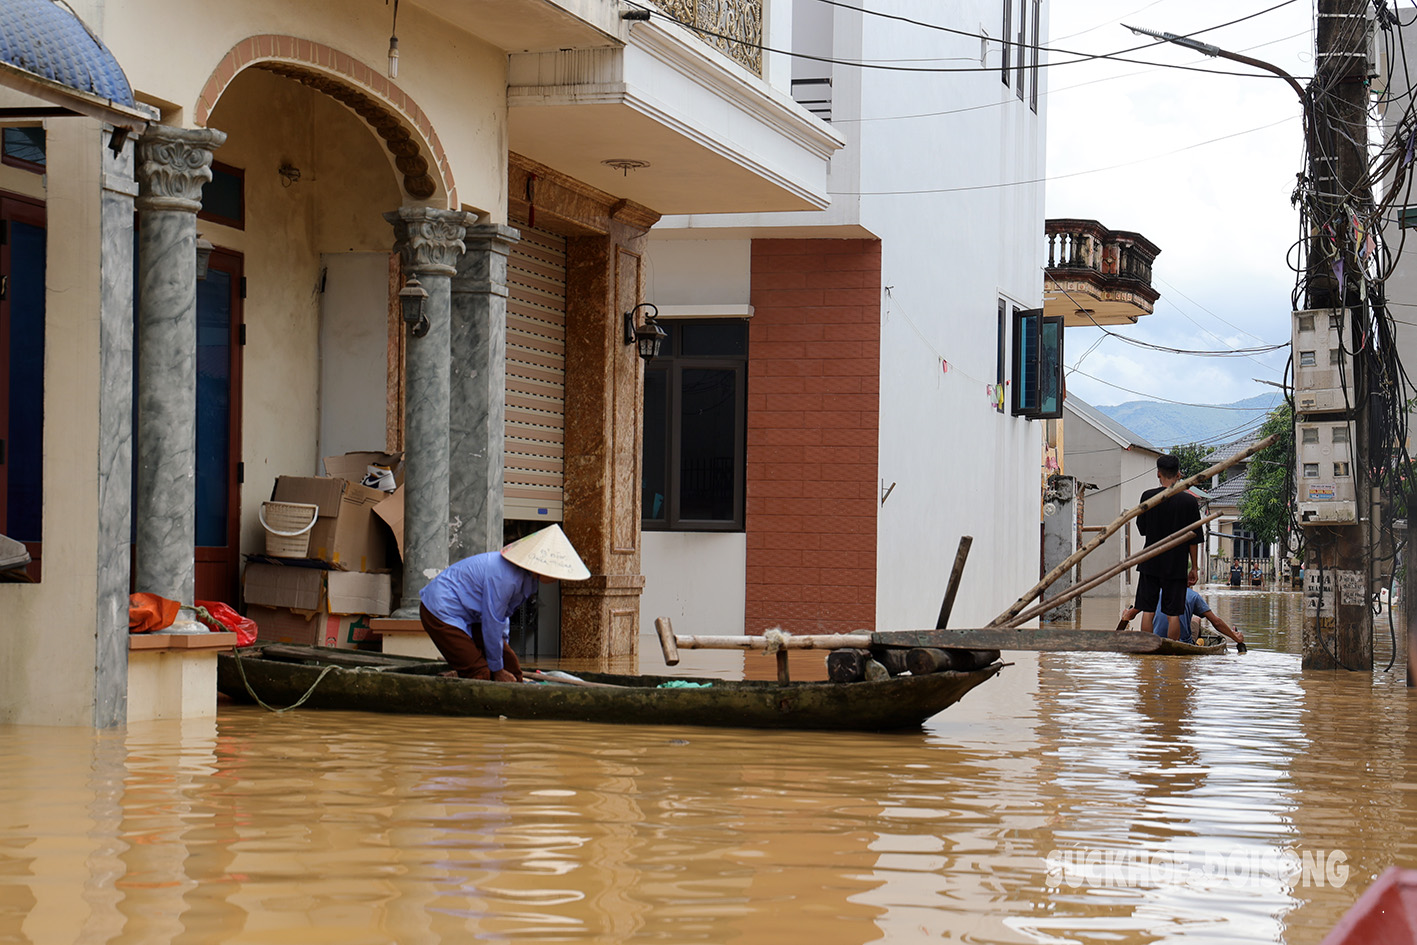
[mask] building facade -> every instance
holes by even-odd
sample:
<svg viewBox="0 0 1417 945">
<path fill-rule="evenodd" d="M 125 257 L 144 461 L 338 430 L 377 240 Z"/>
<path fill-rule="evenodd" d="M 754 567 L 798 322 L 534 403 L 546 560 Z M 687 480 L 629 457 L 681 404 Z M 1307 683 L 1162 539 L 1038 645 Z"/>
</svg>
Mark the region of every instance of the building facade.
<svg viewBox="0 0 1417 945">
<path fill-rule="evenodd" d="M 829 167 L 830 208 L 793 212 L 665 216 L 650 235 L 646 291 L 671 335 L 670 355 L 651 363 L 647 377 L 642 620 L 669 615 L 685 633 L 815 632 L 933 627 L 961 535 L 974 539 L 951 625 L 982 625 L 1038 579 L 1041 424 L 1014 412 L 1014 391 L 1039 383 L 1020 325 L 1042 308 L 1045 79 L 1036 50 L 1046 37 L 1047 5 L 1039 0 L 995 0 L 948 5 L 908 3 L 896 11 L 910 23 L 836 5 L 798 3 L 769 46 L 807 55 L 790 63 L 794 95 L 847 140 Z"/>
<path fill-rule="evenodd" d="M 593 573 L 561 599 L 561 653 L 594 657 L 634 653 L 642 583 L 638 494 L 644 365 L 625 340 L 626 317 L 645 299 L 647 233 L 664 214 L 815 210 L 828 206 L 827 165 L 843 138 L 790 97 L 790 73 L 754 51 L 781 11 L 745 1 L 731 27 L 749 43 L 728 55 L 670 17 L 645 18 L 610 0 L 407 0 L 397 7 L 375 0 L 242 0 L 215 11 L 170 0 L 74 1 L 73 11 L 127 73 L 133 134 L 115 140 L 112 115 L 53 113 L 30 65 L 7 60 L 0 75 L 7 159 L 0 166 L 0 214 L 26 245 L 1 326 L 9 470 L 1 528 L 31 548 L 31 583 L 0 584 L 0 722 L 114 725 L 126 720 L 126 598 L 132 589 L 183 601 L 234 598 L 243 557 L 264 542 L 258 512 L 278 475 L 319 475 L 322 458 L 353 450 L 397 450 L 405 455 L 402 608 L 416 607 L 417 589 L 450 560 L 501 546 L 511 521 L 561 521 Z M 22 0 L 0 12 L 8 36 L 57 6 L 46 0 Z M 420 323 L 405 326 L 398 294 L 414 279 L 427 294 Z M 196 278 L 198 241 L 212 245 L 206 278 Z"/>
</svg>

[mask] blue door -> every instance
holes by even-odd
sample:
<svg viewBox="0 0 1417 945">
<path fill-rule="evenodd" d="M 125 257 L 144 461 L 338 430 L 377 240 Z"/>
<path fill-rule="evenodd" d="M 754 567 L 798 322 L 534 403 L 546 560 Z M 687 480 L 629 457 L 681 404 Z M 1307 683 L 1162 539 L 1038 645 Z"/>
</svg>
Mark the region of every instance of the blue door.
<svg viewBox="0 0 1417 945">
<path fill-rule="evenodd" d="M 196 533 L 195 565 L 196 599 L 220 601 L 236 606 L 238 601 L 241 457 L 240 432 L 241 368 L 241 303 L 242 257 L 235 252 L 213 250 L 205 279 L 197 282 L 196 499 L 195 529 Z"/>
<path fill-rule="evenodd" d="M 0 195 L 0 533 L 25 543 L 31 557 L 29 577 L 39 580 L 42 536 L 45 309 L 45 210 L 43 204 L 8 195 Z"/>
</svg>

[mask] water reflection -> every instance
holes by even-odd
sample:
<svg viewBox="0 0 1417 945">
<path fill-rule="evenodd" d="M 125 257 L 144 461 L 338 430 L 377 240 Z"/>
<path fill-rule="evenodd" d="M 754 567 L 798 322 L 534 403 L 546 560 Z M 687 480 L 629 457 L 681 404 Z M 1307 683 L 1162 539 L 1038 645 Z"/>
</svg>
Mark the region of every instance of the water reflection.
<svg viewBox="0 0 1417 945">
<path fill-rule="evenodd" d="M 249 707 L 225 707 L 215 722 L 138 724 L 121 734 L 0 727 L 0 922 L 0 941 L 46 943 L 452 942 L 473 939 L 592 942 L 1216 942 L 1315 942 L 1387 864 L 1417 865 L 1412 697 L 1402 684 L 1402 666 L 1374 675 L 1299 673 L 1296 594 L 1221 591 L 1207 596 L 1253 643 L 1249 654 L 1189 659 L 1071 654 L 1008 654 L 1015 665 L 913 734 L 895 735 L 784 733 L 305 712 L 277 716 Z M 1059 855 L 1112 857 L 1121 869 L 1050 870 Z M 1088 600 L 1079 623 L 1112 626 L 1122 602 Z M 1284 855 L 1337 853 L 1305 878 L 1287 870 Z M 708 660 L 703 676 L 732 669 Z"/>
</svg>

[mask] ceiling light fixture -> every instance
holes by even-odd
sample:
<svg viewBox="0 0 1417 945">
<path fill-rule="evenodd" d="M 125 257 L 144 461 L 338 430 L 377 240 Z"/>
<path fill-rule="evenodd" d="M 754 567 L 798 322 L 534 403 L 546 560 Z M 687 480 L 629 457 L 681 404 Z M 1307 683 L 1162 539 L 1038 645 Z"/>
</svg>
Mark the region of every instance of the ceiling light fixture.
<svg viewBox="0 0 1417 945">
<path fill-rule="evenodd" d="M 636 170 L 649 167 L 650 163 L 646 161 L 624 158 L 617 158 L 600 161 L 603 165 L 621 170 L 626 177 L 631 169 Z"/>
</svg>

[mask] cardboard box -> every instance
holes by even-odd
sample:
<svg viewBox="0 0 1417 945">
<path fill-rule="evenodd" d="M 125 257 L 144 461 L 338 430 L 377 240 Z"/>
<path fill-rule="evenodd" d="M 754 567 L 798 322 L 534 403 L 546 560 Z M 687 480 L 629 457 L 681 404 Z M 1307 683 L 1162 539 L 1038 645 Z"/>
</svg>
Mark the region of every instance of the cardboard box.
<svg viewBox="0 0 1417 945">
<path fill-rule="evenodd" d="M 335 569 L 346 571 L 380 571 L 387 567 L 386 538 L 373 513 L 374 506 L 389 499 L 389 494 L 332 477 L 300 477 L 280 476 L 276 481 L 271 501 L 302 502 L 319 506 L 319 516 L 311 532 L 309 558 L 327 561 Z"/>
<path fill-rule="evenodd" d="M 391 611 L 391 577 L 388 573 L 329 572 L 327 576 L 327 611 L 334 615 L 358 615 L 387 616 Z"/>
<path fill-rule="evenodd" d="M 314 615 L 298 613 L 285 608 L 251 605 L 247 608 L 247 616 L 257 622 L 257 643 L 282 643 L 302 645 L 321 645 L 323 636 L 323 621 L 314 620 Z"/>
<path fill-rule="evenodd" d="M 371 464 L 389 468 L 393 471 L 395 483 L 400 486 L 404 480 L 404 466 L 402 460 L 403 453 L 388 453 L 373 451 L 356 451 L 337 456 L 324 457 L 324 462 L 327 476 L 340 478 L 357 485 L 362 483 Z"/>
<path fill-rule="evenodd" d="M 398 554 L 401 560 L 404 554 L 404 531 L 403 527 L 404 509 L 404 491 L 401 484 L 394 492 L 376 506 L 374 510 L 376 516 L 385 522 L 392 532 L 395 539 Z"/>
<path fill-rule="evenodd" d="M 314 612 L 323 608 L 326 593 L 325 572 L 314 568 L 291 567 L 266 563 L 250 562 L 246 567 L 243 578 L 243 598 L 246 604 Z"/>
<path fill-rule="evenodd" d="M 258 629 L 258 642 L 323 646 L 352 649 L 370 637 L 369 622 L 371 618 L 366 615 L 335 615 L 322 610 L 314 614 L 304 614 L 284 608 L 257 606 L 249 606 L 247 616 L 256 621 Z"/>
<path fill-rule="evenodd" d="M 317 616 L 323 631 L 323 646 L 351 649 L 357 648 L 359 644 L 372 637 L 369 625 L 370 616 L 361 614 L 357 615 L 343 615 L 323 613 Z"/>
</svg>

